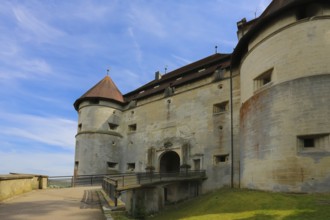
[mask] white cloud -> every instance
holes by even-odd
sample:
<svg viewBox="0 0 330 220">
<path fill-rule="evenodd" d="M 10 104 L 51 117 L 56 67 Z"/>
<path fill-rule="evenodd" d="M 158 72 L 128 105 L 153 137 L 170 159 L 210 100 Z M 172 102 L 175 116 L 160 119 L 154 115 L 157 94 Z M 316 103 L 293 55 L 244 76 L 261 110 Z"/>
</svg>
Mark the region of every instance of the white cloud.
<svg viewBox="0 0 330 220">
<path fill-rule="evenodd" d="M 160 16 L 161 16 L 156 10 L 155 12 L 155 8 L 148 8 L 147 5 L 149 4 L 131 4 L 131 6 L 127 14 L 127 15 L 130 19 L 131 26 L 132 26 L 136 29 L 153 35 L 161 38 L 166 36 L 167 34 L 164 27 L 162 21 L 161 23 Z"/>
<path fill-rule="evenodd" d="M 57 38 L 65 35 L 66 34 L 62 31 L 53 27 L 45 22 L 44 23 L 42 18 L 37 18 L 33 13 L 29 12 L 26 8 L 20 7 L 13 7 L 13 11 L 16 18 L 18 22 L 18 24 L 24 31 L 24 35 L 22 36 L 26 36 L 30 35 L 30 38 L 27 40 L 31 40 L 35 41 L 38 40 L 41 42 L 51 42 L 55 39 Z"/>
<path fill-rule="evenodd" d="M 25 114 L 1 113 L 0 115 L 0 119 L 2 122 L 0 128 L 0 134 L 3 135 L 26 139 L 50 145 L 57 146 L 61 147 L 65 149 L 73 149 L 75 144 L 74 138 L 76 131 L 76 122 L 71 120 L 56 117 L 46 116 L 37 116 Z"/>
</svg>

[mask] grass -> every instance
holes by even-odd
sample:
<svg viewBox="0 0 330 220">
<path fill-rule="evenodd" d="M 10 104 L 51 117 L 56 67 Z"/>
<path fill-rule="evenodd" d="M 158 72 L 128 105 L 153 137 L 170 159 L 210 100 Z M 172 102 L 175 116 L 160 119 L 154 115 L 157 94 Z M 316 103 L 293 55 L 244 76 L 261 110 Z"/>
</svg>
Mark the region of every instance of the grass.
<svg viewBox="0 0 330 220">
<path fill-rule="evenodd" d="M 330 219 L 330 194 L 296 194 L 274 193 L 248 190 L 228 189 L 221 189 L 188 201 L 168 207 L 161 212 L 146 219 L 153 220 L 219 220 L 278 220 L 326 220 Z M 126 220 L 131 219 L 122 214 L 115 214 L 114 220 Z"/>
</svg>

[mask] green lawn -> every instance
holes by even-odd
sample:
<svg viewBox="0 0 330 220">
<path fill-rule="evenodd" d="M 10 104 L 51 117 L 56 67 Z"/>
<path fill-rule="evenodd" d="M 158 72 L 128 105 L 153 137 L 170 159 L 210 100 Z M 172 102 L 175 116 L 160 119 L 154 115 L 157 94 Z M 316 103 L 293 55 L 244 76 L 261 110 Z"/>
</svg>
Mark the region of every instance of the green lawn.
<svg viewBox="0 0 330 220">
<path fill-rule="evenodd" d="M 222 189 L 199 197 L 198 198 L 168 207 L 162 212 L 146 219 L 167 220 L 213 220 L 217 219 L 226 220 L 284 220 L 326 220 L 330 219 L 330 194 L 296 194 L 274 193 L 248 190 L 228 189 Z M 118 216 L 114 219 L 129 219 L 127 218 Z"/>
</svg>

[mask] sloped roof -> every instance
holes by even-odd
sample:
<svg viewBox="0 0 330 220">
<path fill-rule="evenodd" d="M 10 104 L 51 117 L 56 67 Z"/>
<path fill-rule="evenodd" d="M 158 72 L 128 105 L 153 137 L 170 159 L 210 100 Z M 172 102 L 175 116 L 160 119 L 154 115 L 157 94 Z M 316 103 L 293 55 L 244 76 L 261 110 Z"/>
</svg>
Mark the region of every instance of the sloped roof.
<svg viewBox="0 0 330 220">
<path fill-rule="evenodd" d="M 219 68 L 226 68 L 230 66 L 230 58 L 231 54 L 221 54 L 217 53 L 192 63 L 170 72 L 162 76 L 161 79 L 157 80 L 156 79 L 142 86 L 135 90 L 124 95 L 125 101 L 128 102 L 134 99 L 138 99 L 153 95 L 159 93 L 163 92 L 167 87 L 172 86 L 179 86 L 187 83 L 207 76 L 214 73 L 215 70 Z M 205 68 L 205 71 L 201 72 L 198 72 L 198 70 Z M 179 80 L 177 79 L 182 78 Z"/>
<path fill-rule="evenodd" d="M 109 76 L 108 75 L 103 78 L 103 79 L 90 89 L 78 99 L 75 101 L 74 106 L 76 110 L 78 109 L 79 105 L 82 101 L 89 100 L 97 98 L 98 99 L 111 100 L 116 102 L 123 103 L 124 101 L 123 95 L 121 93 L 115 84 Z"/>
</svg>

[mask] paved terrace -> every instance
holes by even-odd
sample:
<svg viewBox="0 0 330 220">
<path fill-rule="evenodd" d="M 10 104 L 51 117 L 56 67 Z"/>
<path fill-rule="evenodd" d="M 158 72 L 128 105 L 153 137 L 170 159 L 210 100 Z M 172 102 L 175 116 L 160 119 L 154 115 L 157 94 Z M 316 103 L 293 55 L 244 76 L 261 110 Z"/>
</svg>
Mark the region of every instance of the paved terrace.
<svg viewBox="0 0 330 220">
<path fill-rule="evenodd" d="M 4 201 L 0 202 L 0 219 L 3 220 L 79 220 L 104 220 L 104 216 L 101 209 L 99 199 L 97 194 L 97 190 L 101 190 L 100 186 L 96 187 L 81 187 L 57 189 L 35 190 L 9 199 Z"/>
</svg>

